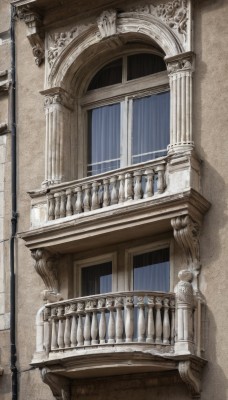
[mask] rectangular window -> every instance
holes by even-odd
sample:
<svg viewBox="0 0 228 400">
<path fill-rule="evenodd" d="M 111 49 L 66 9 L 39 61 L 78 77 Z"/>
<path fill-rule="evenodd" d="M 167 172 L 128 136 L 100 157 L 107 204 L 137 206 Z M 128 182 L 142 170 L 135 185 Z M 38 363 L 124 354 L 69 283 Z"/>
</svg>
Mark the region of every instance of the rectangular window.
<svg viewBox="0 0 228 400">
<path fill-rule="evenodd" d="M 82 268 L 81 273 L 81 296 L 88 296 L 98 294 L 107 293 L 112 291 L 112 261 L 100 264 L 96 265 L 92 265 L 87 267 Z"/>
<path fill-rule="evenodd" d="M 133 290 L 140 290 L 157 291 L 168 292 L 170 289 L 170 269 L 169 252 L 169 248 L 164 248 L 166 249 L 162 249 L 141 254 L 133 256 Z"/>
<path fill-rule="evenodd" d="M 88 176 L 102 173 L 111 170 L 116 169 L 120 167 L 120 103 L 115 104 L 113 104 L 92 109 L 88 111 L 88 172 L 87 170 Z"/>
</svg>

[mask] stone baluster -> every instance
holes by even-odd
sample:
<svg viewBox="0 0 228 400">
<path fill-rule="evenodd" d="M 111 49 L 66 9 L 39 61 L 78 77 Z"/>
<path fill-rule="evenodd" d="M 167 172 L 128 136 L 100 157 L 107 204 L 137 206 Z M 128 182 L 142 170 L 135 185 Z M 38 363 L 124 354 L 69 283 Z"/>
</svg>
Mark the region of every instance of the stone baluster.
<svg viewBox="0 0 228 400">
<path fill-rule="evenodd" d="M 60 191 L 61 195 L 60 211 L 60 218 L 64 218 L 66 215 L 66 194 L 63 190 L 61 193 Z"/>
<path fill-rule="evenodd" d="M 85 314 L 84 331 L 84 345 L 90 345 L 91 343 L 91 309 L 90 311 L 91 306 L 91 302 L 89 301 L 86 302 L 85 310 Z"/>
<path fill-rule="evenodd" d="M 164 165 L 160 165 L 162 166 L 158 166 L 156 170 L 158 175 L 157 186 L 157 190 L 158 194 L 162 194 L 164 192 L 165 188 L 165 169 Z"/>
<path fill-rule="evenodd" d="M 60 204 L 61 196 L 61 192 L 58 192 L 54 194 L 55 202 L 55 219 L 59 219 L 60 217 Z"/>
<path fill-rule="evenodd" d="M 66 190 L 67 201 L 66 204 L 66 216 L 70 216 L 73 215 L 72 197 L 72 189 L 70 188 Z"/>
<path fill-rule="evenodd" d="M 128 173 L 125 175 L 126 183 L 126 200 L 129 201 L 133 199 L 133 182 L 132 173 Z"/>
<path fill-rule="evenodd" d="M 117 204 L 118 202 L 118 195 L 117 182 L 117 178 L 118 177 L 114 176 L 113 177 L 112 176 L 110 180 L 111 186 L 111 205 Z"/>
<path fill-rule="evenodd" d="M 126 338 L 126 342 L 131 342 L 133 341 L 134 325 L 134 318 L 133 314 L 134 300 L 133 296 L 128 296 L 126 297 L 125 308 L 126 315 L 125 320 L 125 328 Z"/>
<path fill-rule="evenodd" d="M 45 307 L 44 312 L 44 342 L 43 342 L 46 354 L 48 355 L 51 348 L 51 339 L 50 334 L 51 336 L 50 321 L 50 317 L 51 315 L 50 308 Z"/>
<path fill-rule="evenodd" d="M 175 300 L 170 300 L 171 319 L 171 326 L 170 339 L 171 345 L 174 345 L 175 333 Z"/>
<path fill-rule="evenodd" d="M 100 298 L 98 301 L 98 308 L 101 314 L 100 313 L 99 331 L 99 340 L 100 344 L 104 344 L 105 343 L 106 329 L 106 319 L 105 312 L 106 308 L 105 305 L 106 303 L 105 298 Z"/>
<path fill-rule="evenodd" d="M 59 306 L 58 309 L 57 318 L 58 316 L 58 336 L 57 341 L 59 349 L 60 348 L 64 348 L 64 306 Z"/>
<path fill-rule="evenodd" d="M 57 339 L 58 323 L 57 312 L 57 308 L 53 307 L 52 309 L 51 307 L 51 312 L 52 328 L 51 345 L 51 350 L 54 350 L 58 348 L 57 343 Z"/>
<path fill-rule="evenodd" d="M 71 314 L 69 314 L 70 310 L 70 306 L 66 306 L 65 309 L 65 326 L 64 337 L 64 341 L 65 347 L 70 347 L 71 327 Z"/>
<path fill-rule="evenodd" d="M 123 203 L 125 200 L 125 178 L 124 174 L 120 174 L 118 178 L 119 182 L 119 203 Z"/>
<path fill-rule="evenodd" d="M 77 318 L 76 314 L 77 306 L 76 304 L 71 304 L 70 309 L 70 314 L 72 317 L 71 325 L 70 338 L 70 343 L 71 347 L 76 347 L 77 343 Z"/>
<path fill-rule="evenodd" d="M 107 298 L 106 301 L 106 307 L 109 311 L 108 331 L 108 343 L 112 344 L 115 343 L 115 324 L 114 307 L 114 299 L 112 298 Z"/>
<path fill-rule="evenodd" d="M 161 316 L 162 300 L 160 297 L 156 297 L 155 300 L 156 317 L 155 332 L 156 337 L 155 339 L 155 343 L 158 344 L 162 343 L 161 337 L 162 333 L 162 323 Z"/>
<path fill-rule="evenodd" d="M 77 335 L 77 346 L 83 346 L 84 344 L 83 326 L 84 307 L 84 303 L 83 302 L 79 302 L 78 304 L 77 302 L 77 310 L 78 318 Z"/>
<path fill-rule="evenodd" d="M 55 203 L 54 194 L 51 193 L 47 195 L 48 201 L 48 220 L 54 220 L 55 218 Z"/>
<path fill-rule="evenodd" d="M 144 195 L 144 198 L 152 197 L 154 193 L 153 187 L 154 179 L 154 173 L 153 169 L 149 168 L 145 170 L 146 178 L 146 183 Z"/>
<path fill-rule="evenodd" d="M 176 59 L 167 60 L 167 68 L 170 79 L 171 110 L 170 133 L 170 138 L 169 153 L 172 154 L 178 152 L 182 152 L 185 150 L 192 150 L 194 146 L 192 135 L 192 84 L 193 62 L 193 53 L 187 53 L 176 56 Z"/>
<path fill-rule="evenodd" d="M 176 325 L 177 335 L 175 345 L 175 351 L 180 352 L 184 351 L 187 352 L 194 352 L 193 339 L 193 326 L 192 322 L 194 305 L 193 290 L 191 282 L 192 282 L 193 276 L 192 272 L 188 270 L 183 270 L 179 272 L 178 276 L 180 280 L 175 289 L 176 295 L 176 313 L 177 321 Z"/>
<path fill-rule="evenodd" d="M 115 299 L 116 317 L 116 343 L 120 343 L 123 342 L 123 329 L 124 331 L 123 316 L 122 312 L 123 306 L 123 298 L 121 297 L 116 297 Z"/>
<path fill-rule="evenodd" d="M 98 194 L 98 189 L 99 185 L 96 181 L 92 183 L 92 197 L 91 210 L 95 210 L 99 208 L 100 208 Z"/>
<path fill-rule="evenodd" d="M 87 212 L 91 210 L 91 184 L 89 183 L 84 186 L 84 202 L 83 200 L 84 208 L 84 212 Z"/>
<path fill-rule="evenodd" d="M 144 342 L 145 340 L 145 332 L 146 328 L 145 324 L 144 305 L 144 297 L 140 296 L 137 300 L 138 314 L 138 322 L 137 326 L 138 330 L 138 342 Z"/>
<path fill-rule="evenodd" d="M 93 302 L 92 300 L 92 309 L 91 307 L 92 315 L 91 333 L 91 344 L 94 345 L 98 344 L 98 328 L 97 311 L 97 303 L 95 299 Z"/>
<path fill-rule="evenodd" d="M 103 207 L 106 207 L 110 205 L 110 200 L 109 183 L 109 179 L 107 178 L 108 179 L 104 179 L 103 182 L 104 191 L 103 198 Z"/>
<path fill-rule="evenodd" d="M 148 296 L 148 322 L 147 335 L 146 342 L 149 343 L 154 343 L 155 328 L 154 323 L 154 317 L 153 313 L 154 305 L 154 297 L 152 296 Z"/>
<path fill-rule="evenodd" d="M 142 198 L 142 171 L 135 171 L 134 174 L 135 179 L 134 188 L 134 200 L 138 200 Z"/>
<path fill-rule="evenodd" d="M 76 196 L 75 207 L 75 214 L 77 214 L 82 212 L 82 204 L 83 206 L 82 197 L 82 187 L 80 186 L 81 187 L 76 187 L 74 190 Z"/>
<path fill-rule="evenodd" d="M 169 341 L 170 335 L 170 327 L 169 310 L 169 300 L 168 298 L 164 298 L 163 303 L 164 310 L 163 325 L 163 344 L 168 344 L 171 342 Z"/>
</svg>

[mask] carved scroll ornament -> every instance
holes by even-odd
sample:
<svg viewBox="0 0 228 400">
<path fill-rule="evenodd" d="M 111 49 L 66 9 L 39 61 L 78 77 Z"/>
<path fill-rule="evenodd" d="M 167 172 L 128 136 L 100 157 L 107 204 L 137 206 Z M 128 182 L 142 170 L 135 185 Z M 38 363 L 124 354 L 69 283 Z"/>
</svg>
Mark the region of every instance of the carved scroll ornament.
<svg viewBox="0 0 228 400">
<path fill-rule="evenodd" d="M 50 388 L 56 400 L 70 400 L 70 387 L 69 380 L 66 378 L 56 375 L 53 373 L 47 368 L 43 368 L 41 371 L 41 375 L 43 382 L 47 384 Z"/>
<path fill-rule="evenodd" d="M 193 398 L 200 398 L 201 385 L 200 374 L 201 376 L 202 367 L 201 363 L 194 362 L 188 361 L 180 361 L 178 367 L 180 376 L 183 381 L 188 387 L 191 393 Z"/>
</svg>

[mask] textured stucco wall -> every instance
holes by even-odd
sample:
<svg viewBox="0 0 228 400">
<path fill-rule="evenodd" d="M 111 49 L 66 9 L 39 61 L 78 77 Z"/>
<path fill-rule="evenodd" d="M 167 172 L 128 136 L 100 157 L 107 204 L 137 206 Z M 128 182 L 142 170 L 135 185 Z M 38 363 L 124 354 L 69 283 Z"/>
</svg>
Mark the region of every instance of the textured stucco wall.
<svg viewBox="0 0 228 400">
<path fill-rule="evenodd" d="M 202 270 L 200 284 L 208 306 L 206 351 L 205 356 L 208 362 L 204 370 L 202 400 L 223 400 L 227 398 L 226 378 L 228 374 L 227 361 L 227 310 L 226 293 L 228 289 L 227 264 L 228 257 L 226 245 L 227 237 L 227 213 L 226 209 L 227 189 L 227 138 L 228 116 L 227 110 L 228 94 L 228 81 L 227 77 L 228 65 L 228 26 L 227 22 L 228 4 L 226 0 L 202 0 L 196 2 L 194 27 L 196 62 L 196 71 L 194 77 L 194 112 L 193 129 L 196 149 L 203 161 L 202 168 L 202 183 L 203 195 L 213 204 L 204 221 L 201 238 L 201 254 Z M 22 21 L 16 21 L 17 70 L 17 117 L 18 147 L 17 151 L 18 163 L 18 231 L 28 230 L 30 222 L 29 217 L 30 201 L 27 191 L 39 188 L 44 178 L 44 158 L 45 118 L 43 108 L 43 98 L 38 92 L 43 89 L 44 75 L 44 65 L 38 68 L 35 64 L 30 46 L 26 37 L 26 26 Z M 20 400 L 49 400 L 54 399 L 47 385 L 42 384 L 38 370 L 27 371 L 35 348 L 35 332 L 34 323 L 36 313 L 41 302 L 40 295 L 43 285 L 32 266 L 32 259 L 22 240 L 18 239 L 16 245 L 16 283 L 17 305 L 17 340 Z M 185 385 L 176 383 L 170 386 L 135 387 L 130 384 L 119 388 L 117 379 L 106 383 L 97 383 L 75 385 L 73 392 L 74 397 L 80 400 L 104 400 L 141 399 L 148 400 L 152 398 L 176 400 L 186 400 L 190 398 Z M 0 331 L 0 364 L 5 368 L 5 374 L 0 379 L 0 400 L 9 400 L 11 387 L 9 365 L 9 337 L 8 330 Z M 6 170 L 4 202 L 8 207 L 5 211 L 5 232 L 9 235 L 10 217 L 10 168 Z M 8 1 L 1 1 L 1 6 L 4 11 L 0 18 L 5 21 L 0 30 L 7 30 Z M 10 155 L 10 140 L 6 146 L 6 158 L 9 167 Z M 1 54 L 9 54 L 5 47 L 0 48 Z M 0 69 L 7 68 L 5 56 Z M 9 271 L 5 276 L 7 288 L 9 278 Z M 5 265 L 9 264 L 6 250 Z"/>
</svg>

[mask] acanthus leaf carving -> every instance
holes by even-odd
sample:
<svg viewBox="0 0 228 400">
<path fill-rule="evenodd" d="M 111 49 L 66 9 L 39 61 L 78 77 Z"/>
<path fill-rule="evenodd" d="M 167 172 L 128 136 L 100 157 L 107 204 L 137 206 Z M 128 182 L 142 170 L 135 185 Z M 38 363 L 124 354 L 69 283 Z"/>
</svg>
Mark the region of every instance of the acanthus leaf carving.
<svg viewBox="0 0 228 400">
<path fill-rule="evenodd" d="M 102 38 L 106 38 L 116 34 L 117 32 L 117 12 L 118 11 L 110 9 L 112 10 L 107 10 L 103 12 L 102 13 L 98 19 L 97 22 L 101 37 Z"/>
<path fill-rule="evenodd" d="M 34 266 L 36 271 L 42 279 L 45 285 L 45 289 L 42 293 L 43 299 L 45 301 L 53 302 L 54 301 L 58 301 L 62 299 L 62 297 L 58 291 L 59 287 L 58 276 L 56 264 L 57 260 L 57 255 L 53 255 L 48 251 L 44 249 L 37 249 L 30 252 L 35 262 Z"/>
<path fill-rule="evenodd" d="M 47 384 L 50 388 L 56 400 L 70 400 L 70 384 L 68 379 L 60 376 L 53 373 L 47 368 L 42 368 L 41 371 L 41 375 L 43 382 Z"/>
<path fill-rule="evenodd" d="M 40 66 L 44 60 L 45 56 L 44 45 L 44 35 L 42 27 L 42 21 L 41 16 L 27 5 L 28 6 L 17 7 L 17 17 L 25 22 L 27 26 L 27 37 L 30 43 L 35 61 L 36 65 Z"/>
<path fill-rule="evenodd" d="M 175 57 L 169 58 L 165 60 L 167 65 L 167 70 L 169 74 L 170 75 L 174 74 L 180 71 L 189 71 L 193 72 L 194 70 L 194 53 L 192 52 L 188 52 L 184 53 Z"/>
</svg>

